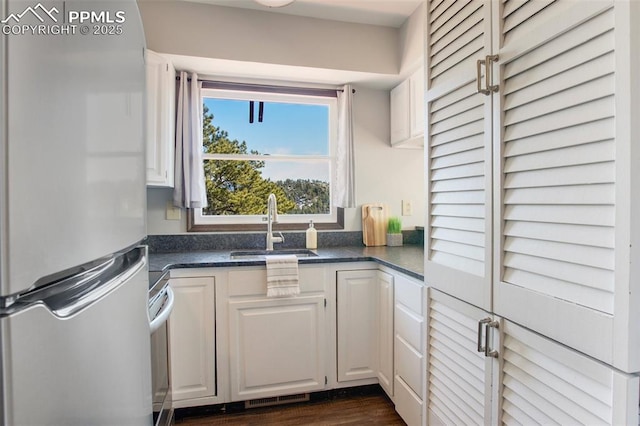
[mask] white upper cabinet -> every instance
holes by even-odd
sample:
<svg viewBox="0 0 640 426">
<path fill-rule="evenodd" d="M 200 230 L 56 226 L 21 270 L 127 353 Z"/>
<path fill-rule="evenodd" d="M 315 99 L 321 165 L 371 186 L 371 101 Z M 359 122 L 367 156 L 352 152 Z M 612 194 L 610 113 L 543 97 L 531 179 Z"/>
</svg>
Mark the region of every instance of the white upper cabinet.
<svg viewBox="0 0 640 426">
<path fill-rule="evenodd" d="M 146 156 L 147 170 L 147 186 L 174 187 L 175 117 L 175 70 L 171 62 L 163 56 L 146 48 L 145 52 L 147 88 L 147 105 L 146 126 L 147 152 Z"/>
<path fill-rule="evenodd" d="M 410 135 L 410 131 L 411 127 L 410 122 L 409 101 L 410 97 L 409 88 L 410 80 L 405 80 L 393 89 L 390 91 L 390 128 L 391 144 L 395 145 L 408 139 Z"/>
<path fill-rule="evenodd" d="M 416 143 L 420 146 L 424 145 L 423 136 L 424 138 L 424 126 L 425 122 L 424 117 L 424 104 L 425 100 L 424 93 L 424 67 L 421 67 L 411 75 L 409 79 L 410 97 L 410 136 L 413 138 L 417 138 L 421 139 Z"/>
<path fill-rule="evenodd" d="M 428 3 L 427 82 L 427 113 L 428 209 L 425 274 L 428 284 L 488 311 L 493 312 L 627 372 L 640 372 L 640 311 L 638 271 L 632 249 L 639 246 L 637 186 L 640 175 L 637 170 L 637 144 L 640 89 L 636 81 L 640 51 L 640 4 L 632 1 L 507 1 L 501 2 L 463 1 L 448 2 L 432 1 Z"/>
<path fill-rule="evenodd" d="M 417 70 L 408 78 L 393 89 L 390 94 L 390 127 L 391 145 L 397 147 L 422 148 L 424 143 L 424 69 L 422 67 Z"/>
</svg>

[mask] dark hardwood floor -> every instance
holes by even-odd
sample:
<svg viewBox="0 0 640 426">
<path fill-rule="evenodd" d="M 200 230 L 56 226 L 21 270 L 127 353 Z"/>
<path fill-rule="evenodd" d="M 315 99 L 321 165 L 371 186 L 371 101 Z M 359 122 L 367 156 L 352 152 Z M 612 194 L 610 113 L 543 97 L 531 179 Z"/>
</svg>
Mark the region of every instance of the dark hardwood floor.
<svg viewBox="0 0 640 426">
<path fill-rule="evenodd" d="M 244 425 L 275 425 L 284 426 L 317 425 L 397 425 L 401 426 L 405 424 L 395 411 L 393 405 L 386 395 L 379 393 L 377 394 L 344 396 L 339 398 L 261 408 L 256 408 L 229 413 L 221 413 L 205 415 L 193 415 L 176 419 L 176 426 Z"/>
</svg>

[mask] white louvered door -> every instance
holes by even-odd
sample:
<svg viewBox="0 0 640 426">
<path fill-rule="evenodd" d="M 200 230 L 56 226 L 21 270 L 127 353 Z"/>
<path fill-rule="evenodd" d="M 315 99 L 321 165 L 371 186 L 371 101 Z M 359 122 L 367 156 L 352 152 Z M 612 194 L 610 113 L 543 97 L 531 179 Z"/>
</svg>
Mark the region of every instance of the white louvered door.
<svg viewBox="0 0 640 426">
<path fill-rule="evenodd" d="M 487 312 L 430 288 L 428 302 L 427 383 L 428 402 L 427 409 L 427 425 L 470 425 L 489 424 L 492 417 L 492 380 L 493 358 L 485 357 L 484 353 L 477 350 L 483 340 L 478 335 L 479 321 L 491 317 Z"/>
<path fill-rule="evenodd" d="M 628 45 L 629 3 L 597 0 L 582 2 L 567 0 L 525 2 L 507 0 L 500 11 L 494 11 L 494 22 L 500 22 L 502 40 L 494 70 L 500 77 L 500 95 L 494 101 L 494 134 L 501 135 L 501 142 L 496 148 L 494 183 L 495 204 L 494 213 L 494 312 L 627 372 L 637 372 L 640 366 L 636 333 L 630 333 L 629 324 L 639 323 L 630 298 L 629 249 L 631 238 L 629 199 L 634 182 L 630 173 L 630 159 L 620 155 L 631 150 L 628 133 L 632 126 L 620 100 L 630 89 L 628 77 L 631 50 Z"/>
<path fill-rule="evenodd" d="M 501 338 L 502 345 L 499 358 L 501 382 L 499 399 L 500 417 L 495 424 L 514 425 L 544 424 L 549 425 L 598 425 L 602 424 L 629 425 L 638 423 L 639 377 L 623 373 L 506 320 L 500 320 Z"/>
<path fill-rule="evenodd" d="M 640 166 L 640 2 L 633 0 L 497 0 L 484 3 L 468 0 L 428 1 L 427 38 L 427 125 L 426 152 L 428 206 L 425 248 L 425 280 L 433 295 L 436 288 L 460 300 L 430 297 L 429 334 L 429 416 L 435 424 L 487 423 L 638 424 L 638 373 L 640 369 L 640 263 L 634 249 L 640 246 Z M 480 417 L 468 390 L 455 389 L 472 376 L 467 369 L 448 371 L 442 377 L 454 379 L 447 387 L 436 372 L 458 364 L 449 359 L 441 366 L 442 350 L 472 360 L 475 339 L 471 331 L 480 314 L 476 307 L 506 319 L 492 319 L 499 329 L 497 357 L 491 361 L 494 386 L 486 389 L 491 395 L 491 416 Z M 476 60 L 496 56 L 488 71 L 476 79 Z M 482 86 L 496 85 L 500 88 L 489 96 L 476 95 L 478 80 Z M 452 343 L 465 341 L 460 330 L 466 330 L 466 350 Z"/>
<path fill-rule="evenodd" d="M 491 116 L 491 98 L 477 93 L 476 61 L 490 54 L 491 37 L 490 16 L 491 2 L 475 0 L 453 1 L 432 0 L 427 3 L 427 109 L 427 133 L 425 154 L 427 163 L 427 213 L 425 252 L 426 257 L 425 272 L 427 284 L 482 308 L 491 310 L 491 181 L 491 121 L 485 118 Z"/>
<path fill-rule="evenodd" d="M 429 425 L 490 425 L 494 424 L 515 425 L 551 424 L 564 425 L 624 425 L 637 424 L 640 381 L 638 376 L 621 372 L 567 347 L 501 318 L 433 289 L 429 289 L 428 316 L 427 413 Z M 485 337 L 489 332 L 488 356 L 478 350 L 478 345 L 485 345 Z M 482 327 L 478 337 L 478 325 L 490 320 L 492 327 Z"/>
</svg>

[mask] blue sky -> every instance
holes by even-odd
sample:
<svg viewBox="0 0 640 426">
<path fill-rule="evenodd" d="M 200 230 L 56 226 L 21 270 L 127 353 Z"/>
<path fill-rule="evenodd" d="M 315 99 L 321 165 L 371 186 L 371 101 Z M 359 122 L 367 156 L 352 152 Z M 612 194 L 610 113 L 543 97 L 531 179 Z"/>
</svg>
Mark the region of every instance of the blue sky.
<svg viewBox="0 0 640 426">
<path fill-rule="evenodd" d="M 305 154 L 328 155 L 328 107 L 320 105 L 287 104 L 281 103 L 265 102 L 264 109 L 264 119 L 262 123 L 258 123 L 258 101 L 254 106 L 254 123 L 249 124 L 249 101 L 216 99 L 208 98 L 203 101 L 214 115 L 213 124 L 228 132 L 231 140 L 247 141 L 247 146 L 262 153 L 275 154 Z"/>
</svg>

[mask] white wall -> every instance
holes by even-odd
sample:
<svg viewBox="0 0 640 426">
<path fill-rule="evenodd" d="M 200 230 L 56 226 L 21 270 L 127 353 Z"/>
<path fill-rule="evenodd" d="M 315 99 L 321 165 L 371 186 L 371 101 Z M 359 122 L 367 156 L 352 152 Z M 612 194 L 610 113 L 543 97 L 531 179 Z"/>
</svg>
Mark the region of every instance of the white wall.
<svg viewBox="0 0 640 426">
<path fill-rule="evenodd" d="M 391 148 L 389 142 L 389 91 L 358 89 L 354 103 L 354 136 L 356 143 L 356 201 L 358 205 L 366 203 L 384 203 L 388 205 L 390 215 L 400 216 L 405 229 L 411 229 L 415 226 L 424 224 L 424 167 L 423 150 Z M 349 212 L 356 217 L 358 223 L 354 223 L 353 218 L 344 218 L 351 230 L 361 230 L 361 212 Z M 413 204 L 413 216 L 401 216 L 401 200 L 411 200 Z"/>
<path fill-rule="evenodd" d="M 173 190 L 170 188 L 147 188 L 147 235 L 162 235 L 186 233 L 187 226 L 186 215 L 186 211 L 182 209 L 180 220 L 166 220 L 166 211 L 167 203 L 172 202 L 173 198 Z"/>
<path fill-rule="evenodd" d="M 139 6 L 143 21 L 147 45 L 152 50 L 164 53 L 200 57 L 285 65 L 391 74 L 398 74 L 397 47 L 399 43 L 399 30 L 389 27 L 341 22 L 244 9 L 180 1 L 140 0 Z"/>
<path fill-rule="evenodd" d="M 399 30 L 399 45 L 398 49 L 400 68 L 400 74 L 404 77 L 408 76 L 423 64 L 425 48 L 424 44 L 425 34 L 426 3 L 422 3 L 412 14 Z"/>
</svg>

